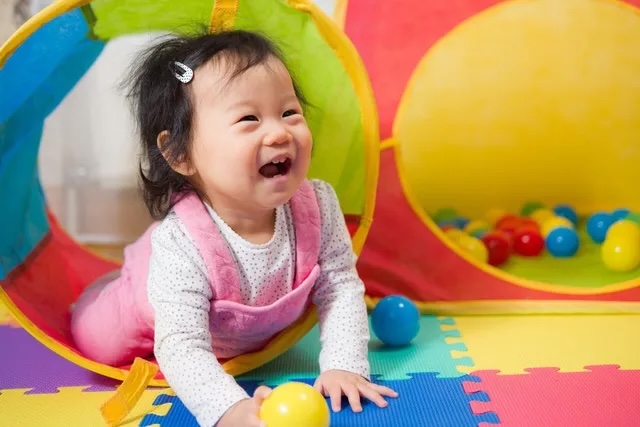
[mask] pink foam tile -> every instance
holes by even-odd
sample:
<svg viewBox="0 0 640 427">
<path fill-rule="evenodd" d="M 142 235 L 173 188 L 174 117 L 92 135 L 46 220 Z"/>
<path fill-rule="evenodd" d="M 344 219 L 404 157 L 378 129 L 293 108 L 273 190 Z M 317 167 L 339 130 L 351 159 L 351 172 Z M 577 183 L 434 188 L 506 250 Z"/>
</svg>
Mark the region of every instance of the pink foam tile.
<svg viewBox="0 0 640 427">
<path fill-rule="evenodd" d="M 477 371 L 470 374 L 481 379 L 477 382 L 466 382 L 464 386 L 466 393 L 485 392 L 490 399 L 486 402 L 475 401 L 471 403 L 474 414 L 480 414 L 492 411 L 498 415 L 501 426 L 508 427 L 636 427 L 640 426 L 640 370 L 622 370 L 616 365 L 585 366 L 586 372 L 561 372 L 555 368 L 526 368 L 527 374 L 515 375 L 500 375 L 499 371 Z"/>
</svg>

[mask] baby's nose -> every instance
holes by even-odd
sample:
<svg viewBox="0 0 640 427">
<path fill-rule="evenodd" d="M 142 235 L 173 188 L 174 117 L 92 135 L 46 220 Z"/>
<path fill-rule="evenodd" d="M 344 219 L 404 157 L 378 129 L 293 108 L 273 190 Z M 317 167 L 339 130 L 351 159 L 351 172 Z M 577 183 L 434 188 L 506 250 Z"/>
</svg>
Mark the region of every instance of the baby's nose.
<svg viewBox="0 0 640 427">
<path fill-rule="evenodd" d="M 270 132 L 268 132 L 264 139 L 264 145 L 275 145 L 279 144 L 288 143 L 292 141 L 292 136 L 284 127 L 273 128 Z"/>
</svg>

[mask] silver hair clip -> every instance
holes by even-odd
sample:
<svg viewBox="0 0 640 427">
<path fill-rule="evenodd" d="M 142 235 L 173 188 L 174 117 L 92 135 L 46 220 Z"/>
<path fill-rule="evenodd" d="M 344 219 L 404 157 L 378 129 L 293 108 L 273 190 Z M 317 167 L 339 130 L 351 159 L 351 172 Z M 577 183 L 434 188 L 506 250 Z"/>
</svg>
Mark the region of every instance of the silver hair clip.
<svg viewBox="0 0 640 427">
<path fill-rule="evenodd" d="M 192 80 L 194 74 L 192 69 L 184 64 L 180 62 L 176 61 L 174 61 L 174 65 L 183 70 L 185 72 L 182 74 L 177 73 L 174 69 L 174 74 L 177 79 L 183 83 L 187 84 L 188 83 Z"/>
</svg>

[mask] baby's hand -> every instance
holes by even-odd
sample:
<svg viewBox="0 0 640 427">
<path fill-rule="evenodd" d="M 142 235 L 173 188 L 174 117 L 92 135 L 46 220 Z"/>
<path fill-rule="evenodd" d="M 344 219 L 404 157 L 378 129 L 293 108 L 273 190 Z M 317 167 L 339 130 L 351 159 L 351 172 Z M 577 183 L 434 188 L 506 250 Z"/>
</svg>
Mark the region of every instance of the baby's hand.
<svg viewBox="0 0 640 427">
<path fill-rule="evenodd" d="M 260 408 L 264 400 L 271 393 L 271 389 L 265 386 L 261 386 L 256 389 L 252 398 L 243 400 L 237 403 L 227 410 L 217 423 L 215 427 L 266 427 L 265 423 L 260 420 L 259 415 Z"/>
<path fill-rule="evenodd" d="M 389 388 L 372 383 L 368 381 L 360 375 L 340 370 L 329 370 L 322 373 L 317 379 L 314 386 L 317 390 L 330 398 L 332 408 L 334 412 L 340 411 L 342 394 L 346 395 L 351 406 L 354 412 L 361 412 L 362 408 L 360 397 L 364 397 L 373 402 L 380 407 L 385 407 L 389 404 L 382 396 L 397 397 L 397 393 Z"/>
</svg>

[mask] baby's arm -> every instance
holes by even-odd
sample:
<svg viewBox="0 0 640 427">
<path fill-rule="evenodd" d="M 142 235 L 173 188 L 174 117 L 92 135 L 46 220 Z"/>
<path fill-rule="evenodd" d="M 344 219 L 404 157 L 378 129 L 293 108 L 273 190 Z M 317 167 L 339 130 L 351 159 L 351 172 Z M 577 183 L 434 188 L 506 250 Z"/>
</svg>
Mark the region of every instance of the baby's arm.
<svg viewBox="0 0 640 427">
<path fill-rule="evenodd" d="M 318 180 L 313 181 L 321 213 L 322 237 L 319 262 L 322 272 L 315 286 L 313 301 L 318 310 L 321 346 L 320 361 L 320 372 L 336 369 L 348 371 L 369 379 L 370 371 L 368 357 L 369 333 L 367 311 L 364 301 L 364 285 L 355 268 L 356 258 L 336 193 L 329 184 Z"/>
<path fill-rule="evenodd" d="M 201 426 L 212 427 L 230 407 L 241 400 L 249 397 L 232 376 L 225 372 L 213 354 L 209 324 L 209 310 L 212 293 L 204 263 L 191 239 L 187 236 L 177 217 L 171 215 L 152 233 L 152 251 L 148 282 L 148 295 L 155 312 L 155 356 L 167 381 L 184 404 L 194 415 Z"/>
</svg>

